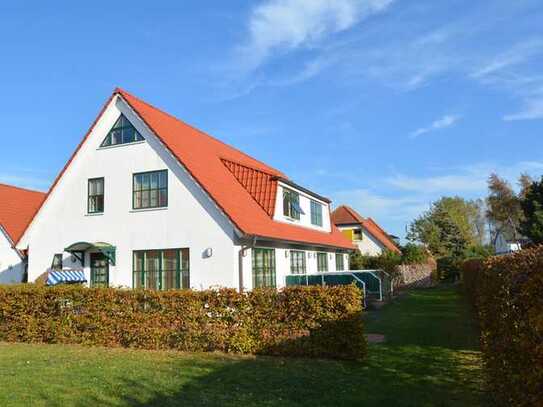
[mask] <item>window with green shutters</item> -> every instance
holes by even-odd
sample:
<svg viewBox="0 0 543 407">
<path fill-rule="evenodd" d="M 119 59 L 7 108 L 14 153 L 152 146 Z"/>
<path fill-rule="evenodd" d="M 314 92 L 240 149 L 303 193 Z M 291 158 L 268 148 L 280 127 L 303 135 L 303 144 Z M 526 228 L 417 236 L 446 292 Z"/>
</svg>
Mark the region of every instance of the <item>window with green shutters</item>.
<svg viewBox="0 0 543 407">
<path fill-rule="evenodd" d="M 327 253 L 317 253 L 317 270 L 320 272 L 324 272 L 328 271 L 328 257 Z"/>
<path fill-rule="evenodd" d="M 306 256 L 304 251 L 290 250 L 290 268 L 291 274 L 306 274 Z"/>
<path fill-rule="evenodd" d="M 275 253 L 275 249 L 253 248 L 252 251 L 252 261 L 253 283 L 253 288 L 266 287 L 276 287 Z"/>
<path fill-rule="evenodd" d="M 168 174 L 167 170 L 162 170 L 160 171 L 156 171 L 133 174 L 133 209 L 168 207 Z"/>
<path fill-rule="evenodd" d="M 133 288 L 144 288 L 156 290 L 181 289 L 190 288 L 189 257 L 189 248 L 183 249 L 147 250 L 133 251 Z"/>
<path fill-rule="evenodd" d="M 311 200 L 311 223 L 314 225 L 319 226 L 323 226 L 323 224 L 322 205 L 319 203 L 315 201 Z"/>
<path fill-rule="evenodd" d="M 335 255 L 336 263 L 336 270 L 339 271 L 343 271 L 344 269 L 344 255 L 340 253 L 338 253 Z"/>
</svg>

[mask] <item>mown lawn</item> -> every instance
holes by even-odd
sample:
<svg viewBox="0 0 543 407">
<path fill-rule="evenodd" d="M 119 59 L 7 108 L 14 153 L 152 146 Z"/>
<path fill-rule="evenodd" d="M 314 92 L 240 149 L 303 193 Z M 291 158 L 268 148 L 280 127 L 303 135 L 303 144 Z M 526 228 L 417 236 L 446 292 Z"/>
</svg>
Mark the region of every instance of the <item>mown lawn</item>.
<svg viewBox="0 0 543 407">
<path fill-rule="evenodd" d="M 479 406 L 481 378 L 480 359 L 474 326 L 461 296 L 453 287 L 416 291 L 377 312 L 371 312 L 366 316 L 367 332 L 385 334 L 387 343 L 370 345 L 368 360 L 362 363 L 262 357 L 245 357 L 214 354 L 190 354 L 119 349 L 87 348 L 78 346 L 14 344 L 0 343 L 0 406 L 80 406 L 97 405 L 122 406 L 346 406 Z"/>
</svg>

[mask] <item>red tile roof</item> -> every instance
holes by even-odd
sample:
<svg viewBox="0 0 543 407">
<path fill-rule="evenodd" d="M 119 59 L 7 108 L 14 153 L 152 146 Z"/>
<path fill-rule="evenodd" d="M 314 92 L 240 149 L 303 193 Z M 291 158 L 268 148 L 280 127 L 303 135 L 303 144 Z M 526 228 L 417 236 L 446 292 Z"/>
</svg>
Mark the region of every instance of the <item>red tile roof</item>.
<svg viewBox="0 0 543 407">
<path fill-rule="evenodd" d="M 12 242 L 16 242 L 20 237 L 24 231 L 26 226 L 36 211 L 40 206 L 45 197 L 45 193 L 30 190 L 4 184 L 0 184 L 0 225 L 9 236 Z"/>
<path fill-rule="evenodd" d="M 281 172 L 214 138 L 145 102 L 118 87 L 106 104 L 116 95 L 121 96 L 172 154 L 187 170 L 193 178 L 208 194 L 236 227 L 245 235 L 347 249 L 353 249 L 352 244 L 333 225 L 330 233 L 274 221 L 272 217 L 276 190 L 275 178 L 287 178 Z M 70 160 L 56 179 L 49 192 L 50 193 L 92 130 L 96 122 L 103 112 L 104 108 Z"/>
<path fill-rule="evenodd" d="M 222 160 L 224 164 L 232 173 L 240 183 L 269 216 L 273 216 L 274 212 L 277 189 L 277 178 L 273 175 L 263 171 L 245 166 L 228 160 Z"/>
<path fill-rule="evenodd" d="M 361 225 L 365 229 L 388 249 L 395 252 L 399 253 L 400 251 L 396 244 L 380 226 L 371 218 L 363 218 L 358 212 L 346 205 L 341 205 L 333 211 L 331 215 L 332 221 L 336 226 L 345 225 Z"/>
</svg>

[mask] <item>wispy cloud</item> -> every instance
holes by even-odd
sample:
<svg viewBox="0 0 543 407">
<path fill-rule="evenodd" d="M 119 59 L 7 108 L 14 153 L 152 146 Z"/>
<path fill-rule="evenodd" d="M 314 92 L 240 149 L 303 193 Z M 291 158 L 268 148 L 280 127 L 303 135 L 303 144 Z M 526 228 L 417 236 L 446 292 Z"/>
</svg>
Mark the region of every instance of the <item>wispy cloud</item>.
<svg viewBox="0 0 543 407">
<path fill-rule="evenodd" d="M 306 46 L 313 46 L 324 38 L 332 34 L 347 30 L 368 16 L 384 11 L 394 0 L 268 0 L 256 6 L 252 11 L 248 24 L 249 37 L 245 44 L 239 48 L 239 58 L 247 72 L 256 69 L 274 54 L 288 51 Z"/>
<path fill-rule="evenodd" d="M 458 115 L 452 115 L 448 114 L 434 121 L 428 126 L 419 128 L 413 131 L 409 134 L 410 138 L 416 138 L 424 134 L 448 128 L 455 125 L 462 117 Z"/>
<path fill-rule="evenodd" d="M 399 173 L 374 181 L 375 188 L 363 188 L 357 187 L 336 191 L 329 194 L 332 198 L 335 206 L 342 204 L 347 204 L 360 211 L 361 215 L 374 217 L 377 221 L 382 223 L 389 232 L 400 235 L 404 232 L 406 226 L 416 217 L 429 208 L 430 204 L 441 197 L 458 195 L 469 199 L 484 198 L 487 193 L 487 180 L 490 173 L 495 172 L 515 186 L 521 173 L 527 173 L 538 179 L 543 173 L 543 161 L 521 161 L 505 165 L 488 162 L 475 163 L 463 166 L 428 170 L 433 175 L 423 176 L 417 176 Z"/>
<path fill-rule="evenodd" d="M 470 75 L 474 78 L 485 78 L 491 75 L 500 74 L 505 69 L 511 68 L 528 61 L 543 52 L 543 39 L 535 38 L 519 43 L 502 53 L 492 58 L 488 61 L 484 62 L 484 65 L 480 67 Z"/>
<path fill-rule="evenodd" d="M 543 97 L 542 99 L 532 100 L 527 101 L 524 109 L 516 113 L 506 115 L 502 118 L 506 121 L 529 120 L 539 119 L 543 119 Z"/>
</svg>

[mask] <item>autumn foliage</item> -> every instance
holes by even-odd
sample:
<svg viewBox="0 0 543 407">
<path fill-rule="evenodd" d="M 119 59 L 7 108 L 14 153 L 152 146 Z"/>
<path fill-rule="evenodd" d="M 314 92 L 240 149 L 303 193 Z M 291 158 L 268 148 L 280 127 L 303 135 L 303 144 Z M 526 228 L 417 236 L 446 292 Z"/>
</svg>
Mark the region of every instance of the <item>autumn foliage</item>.
<svg viewBox="0 0 543 407">
<path fill-rule="evenodd" d="M 477 313 L 481 330 L 481 340 L 486 374 L 490 392 L 496 405 L 511 406 L 543 406 L 543 245 L 535 248 L 504 256 L 496 256 L 483 261 L 471 260 L 465 263 L 463 269 L 463 278 L 467 293 L 473 304 Z"/>
<path fill-rule="evenodd" d="M 0 286 L 0 341 L 60 343 L 152 349 L 173 349 L 183 351 L 211 351 L 347 359 L 362 359 L 366 352 L 361 316 L 362 299 L 360 290 L 353 286 L 329 287 L 292 287 L 281 290 L 261 289 L 241 294 L 231 289 L 200 291 L 187 290 L 158 292 L 142 290 L 94 289 L 73 286 L 49 287 L 30 285 Z"/>
</svg>

